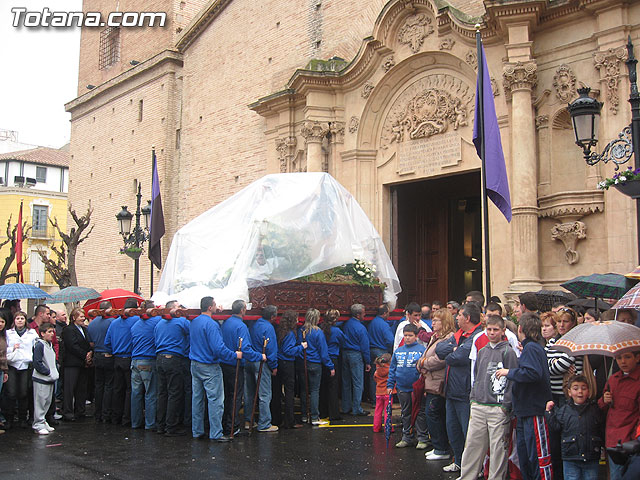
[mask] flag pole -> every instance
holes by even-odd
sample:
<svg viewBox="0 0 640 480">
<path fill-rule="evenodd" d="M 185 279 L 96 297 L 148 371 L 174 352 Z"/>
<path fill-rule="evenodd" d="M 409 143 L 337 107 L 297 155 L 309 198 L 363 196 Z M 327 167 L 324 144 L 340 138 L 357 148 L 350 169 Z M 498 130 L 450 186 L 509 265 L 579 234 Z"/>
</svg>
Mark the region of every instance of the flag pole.
<svg viewBox="0 0 640 480">
<path fill-rule="evenodd" d="M 154 265 L 153 261 L 150 260 L 150 291 L 149 298 L 153 295 L 154 291 Z M 152 176 L 151 183 L 153 187 L 153 181 L 155 164 L 156 160 L 155 150 L 155 146 L 152 146 Z M 151 238 L 150 237 L 149 240 L 149 244 L 151 240 Z M 149 234 L 150 236 L 150 232 L 149 230 Z"/>
<path fill-rule="evenodd" d="M 486 146 L 484 108 L 484 70 L 484 64 L 482 43 L 480 29 L 480 24 L 476 24 L 476 36 L 478 67 L 478 90 L 477 108 L 475 115 L 480 115 L 480 121 L 477 122 L 478 128 L 478 135 L 481 140 L 480 155 L 482 163 L 481 171 L 482 183 L 482 201 L 483 221 L 484 243 L 484 269 L 485 297 L 487 304 L 491 296 L 490 271 L 490 254 L 489 233 L 488 210 L 487 182 L 486 175 Z"/>
</svg>

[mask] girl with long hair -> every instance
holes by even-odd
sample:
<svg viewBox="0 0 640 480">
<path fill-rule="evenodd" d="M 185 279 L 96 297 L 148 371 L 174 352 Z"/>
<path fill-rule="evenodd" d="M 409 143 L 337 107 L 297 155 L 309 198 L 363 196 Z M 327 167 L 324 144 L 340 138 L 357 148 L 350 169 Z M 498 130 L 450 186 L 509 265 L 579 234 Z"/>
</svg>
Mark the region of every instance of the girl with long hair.
<svg viewBox="0 0 640 480">
<path fill-rule="evenodd" d="M 299 333 L 299 340 L 308 342 L 308 347 L 306 350 L 306 372 L 308 376 L 308 380 L 311 421 L 313 425 L 321 425 L 329 422 L 320 419 L 319 412 L 319 394 L 322 371 L 322 365 L 329 369 L 331 377 L 335 375 L 335 367 L 329 356 L 327 344 L 325 335 L 318 326 L 320 318 L 320 313 L 317 309 L 309 308 L 305 315 L 305 322 Z M 299 372 L 302 379 L 300 386 L 301 404 L 302 410 L 303 422 L 307 411 L 307 400 L 306 383 L 304 380 L 304 368 L 302 363 L 303 370 Z M 304 354 L 301 350 L 298 354 L 298 358 L 302 359 Z"/>
<path fill-rule="evenodd" d="M 335 371 L 335 375 L 331 376 L 331 371 L 328 367 L 324 366 L 322 376 L 320 391 L 320 413 L 323 418 L 328 416 L 330 421 L 337 421 L 342 419 L 340 415 L 339 406 L 339 390 L 341 382 L 339 358 L 344 340 L 344 335 L 341 329 L 335 326 L 340 316 L 339 310 L 331 309 L 326 312 L 320 325 L 325 337 L 327 344 L 329 357 L 334 366 Z"/>
</svg>

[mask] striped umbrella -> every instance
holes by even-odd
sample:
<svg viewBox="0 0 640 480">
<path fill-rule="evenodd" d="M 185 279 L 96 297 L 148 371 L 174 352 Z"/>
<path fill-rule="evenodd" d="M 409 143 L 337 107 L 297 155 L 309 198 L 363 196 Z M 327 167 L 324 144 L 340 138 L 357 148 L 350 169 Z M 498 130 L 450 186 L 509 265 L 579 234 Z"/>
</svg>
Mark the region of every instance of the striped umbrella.
<svg viewBox="0 0 640 480">
<path fill-rule="evenodd" d="M 14 283 L 12 284 L 8 284 L 0 285 L 0 298 L 9 300 L 24 299 L 49 299 L 50 295 L 43 290 L 30 284 L 18 283 Z"/>
<path fill-rule="evenodd" d="M 100 297 L 100 293 L 93 288 L 76 286 L 70 286 L 52 294 L 52 302 L 57 303 L 69 303 L 92 299 Z"/>
<path fill-rule="evenodd" d="M 625 293 L 623 297 L 614 304 L 613 309 L 622 309 L 627 308 L 636 309 L 640 309 L 640 283 L 639 283 L 633 287 Z"/>
<path fill-rule="evenodd" d="M 624 351 L 640 350 L 640 328 L 619 321 L 605 321 L 603 322 L 584 323 L 573 328 L 559 339 L 551 348 L 566 352 L 573 356 L 596 354 L 613 357 Z"/>
</svg>

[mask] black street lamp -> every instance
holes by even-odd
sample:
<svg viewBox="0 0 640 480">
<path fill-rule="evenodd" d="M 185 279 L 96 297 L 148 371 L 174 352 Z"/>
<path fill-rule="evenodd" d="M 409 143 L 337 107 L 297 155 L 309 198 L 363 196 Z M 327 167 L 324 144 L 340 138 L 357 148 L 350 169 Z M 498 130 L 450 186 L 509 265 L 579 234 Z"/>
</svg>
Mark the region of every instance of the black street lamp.
<svg viewBox="0 0 640 480">
<path fill-rule="evenodd" d="M 590 88 L 577 89 L 580 97 L 567 106 L 572 119 L 577 145 L 583 149 L 585 161 L 589 165 L 594 165 L 601 161 L 605 163 L 614 162 L 616 171 L 623 164 L 629 161 L 633 154 L 635 162 L 635 169 L 640 169 L 640 94 L 638 90 L 636 66 L 638 60 L 634 57 L 633 46 L 630 35 L 627 42 L 628 57 L 626 63 L 628 71 L 630 84 L 630 96 L 629 101 L 631 105 L 632 117 L 631 125 L 625 127 L 615 140 L 608 143 L 601 154 L 590 151 L 598 143 L 598 132 L 600 112 L 603 104 L 589 96 Z M 636 199 L 636 204 L 638 244 L 638 260 L 640 264 L 640 195 L 633 193 L 628 195 Z"/>
<path fill-rule="evenodd" d="M 139 287 L 139 259 L 142 253 L 142 248 L 144 244 L 149 238 L 149 233 L 148 229 L 151 212 L 151 203 L 149 200 L 147 205 L 141 208 L 141 201 L 142 197 L 140 184 L 138 184 L 138 191 L 136 196 L 137 204 L 135 215 L 135 227 L 131 232 L 131 226 L 134 215 L 127 210 L 127 206 L 123 206 L 121 211 L 116 215 L 119 225 L 119 230 L 124 242 L 124 247 L 121 252 L 127 254 L 130 258 L 134 259 L 134 293 L 140 294 Z M 141 227 L 140 216 L 142 215 L 144 219 L 144 228 Z"/>
</svg>

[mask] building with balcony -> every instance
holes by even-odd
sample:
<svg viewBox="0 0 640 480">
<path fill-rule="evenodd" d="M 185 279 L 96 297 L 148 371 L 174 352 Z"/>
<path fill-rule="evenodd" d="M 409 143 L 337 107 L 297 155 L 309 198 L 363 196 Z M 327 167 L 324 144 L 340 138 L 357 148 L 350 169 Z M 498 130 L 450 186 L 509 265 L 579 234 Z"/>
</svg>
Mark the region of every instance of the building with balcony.
<svg viewBox="0 0 640 480">
<path fill-rule="evenodd" d="M 44 250 L 49 256 L 52 246 L 60 247 L 62 241 L 55 228 L 50 224 L 49 219 L 56 219 L 62 231 L 67 231 L 67 199 L 69 172 L 69 157 L 68 146 L 58 149 L 39 147 L 0 154 L 0 243 L 7 238 L 7 222 L 11 217 L 11 227 L 16 224 L 19 212 L 20 202 L 23 201 L 23 219 L 30 228 L 26 235 L 27 239 L 23 242 L 23 270 L 25 283 L 35 284 L 48 291 L 54 291 L 58 288 L 46 269 L 37 251 Z M 0 269 L 9 253 L 9 246 L 5 245 L 0 251 Z M 16 261 L 10 267 L 9 273 L 16 272 Z"/>
</svg>

